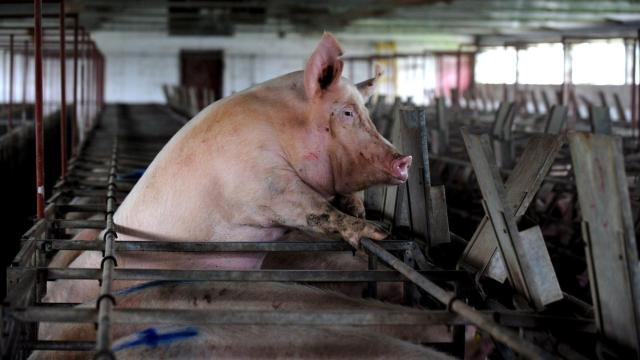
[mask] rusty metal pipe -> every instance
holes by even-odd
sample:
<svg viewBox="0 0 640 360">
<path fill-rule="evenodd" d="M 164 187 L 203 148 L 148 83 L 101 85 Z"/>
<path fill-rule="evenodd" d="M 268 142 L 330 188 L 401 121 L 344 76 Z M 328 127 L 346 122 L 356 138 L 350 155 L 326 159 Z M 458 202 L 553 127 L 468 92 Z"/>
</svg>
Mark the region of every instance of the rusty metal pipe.
<svg viewBox="0 0 640 360">
<path fill-rule="evenodd" d="M 72 156 L 76 156 L 77 146 L 77 137 L 78 109 L 77 97 L 78 79 L 78 33 L 79 29 L 78 18 L 76 15 L 74 18 L 73 49 L 73 96 L 72 94 L 73 102 L 73 113 L 71 129 L 71 135 L 72 139 L 71 146 L 71 152 Z"/>
<path fill-rule="evenodd" d="M 9 39 L 10 37 L 9 58 L 9 89 L 8 100 L 9 98 L 8 105 L 8 130 L 11 131 L 13 124 L 13 103 L 14 71 L 14 34 L 10 34 Z"/>
<path fill-rule="evenodd" d="M 24 122 L 26 121 L 27 111 L 26 99 L 27 97 L 27 87 L 29 68 L 28 63 L 29 65 L 29 56 L 28 52 L 29 44 L 25 39 L 24 44 L 24 49 L 23 70 L 22 93 L 22 121 Z"/>
<path fill-rule="evenodd" d="M 44 218 L 44 205 L 45 201 L 44 186 L 44 145 L 43 122 L 43 100 L 42 67 L 42 0 L 34 0 L 34 33 L 35 55 L 35 142 L 36 152 L 35 156 L 36 168 L 36 214 L 38 219 Z"/>
<path fill-rule="evenodd" d="M 59 9 L 60 45 L 60 106 L 60 141 L 61 163 L 61 177 L 66 179 L 67 171 L 67 140 L 66 95 L 66 53 L 65 24 L 65 11 L 64 0 L 60 0 Z"/>
</svg>

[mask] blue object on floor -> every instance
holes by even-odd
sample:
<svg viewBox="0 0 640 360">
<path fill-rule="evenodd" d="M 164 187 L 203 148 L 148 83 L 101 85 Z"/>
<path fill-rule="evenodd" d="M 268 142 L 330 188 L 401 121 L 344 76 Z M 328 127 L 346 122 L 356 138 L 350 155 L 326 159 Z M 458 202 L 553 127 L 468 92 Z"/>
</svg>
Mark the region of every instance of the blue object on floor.
<svg viewBox="0 0 640 360">
<path fill-rule="evenodd" d="M 166 332 L 167 333 L 158 333 L 155 328 L 149 328 L 142 331 L 137 334 L 137 339 L 136 339 L 119 344 L 113 347 L 114 352 L 127 349 L 143 346 L 150 348 L 155 348 L 160 345 L 166 345 L 177 341 L 191 338 L 198 335 L 197 329 L 190 327 L 178 330 Z"/>
<path fill-rule="evenodd" d="M 117 176 L 117 180 L 127 180 L 138 179 L 143 176 L 143 175 L 146 170 L 146 168 L 142 168 L 144 169 L 137 169 L 130 172 L 126 174 L 120 175 Z"/>
</svg>

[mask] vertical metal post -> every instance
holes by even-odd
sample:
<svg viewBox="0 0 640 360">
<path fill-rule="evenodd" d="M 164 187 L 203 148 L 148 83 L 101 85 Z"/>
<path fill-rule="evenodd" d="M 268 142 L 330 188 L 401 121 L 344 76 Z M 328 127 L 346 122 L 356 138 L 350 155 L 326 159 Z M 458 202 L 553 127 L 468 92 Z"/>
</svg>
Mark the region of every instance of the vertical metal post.
<svg viewBox="0 0 640 360">
<path fill-rule="evenodd" d="M 24 40 L 24 55 L 23 64 L 22 99 L 22 121 L 26 123 L 27 109 L 26 101 L 27 95 L 27 87 L 29 68 L 29 45 L 28 40 Z"/>
<path fill-rule="evenodd" d="M 60 35 L 59 39 L 60 59 L 60 105 L 61 103 L 60 112 L 60 136 L 61 158 L 61 177 L 65 179 L 67 168 L 67 134 L 66 101 L 66 46 L 65 11 L 64 0 L 60 0 L 59 9 L 59 21 Z"/>
<path fill-rule="evenodd" d="M 43 50 L 43 43 L 41 42 L 41 79 L 42 85 L 43 117 L 45 117 L 47 113 L 48 108 L 47 107 L 47 101 L 48 97 L 47 90 L 47 79 L 48 73 L 46 55 Z M 41 35 L 41 39 L 44 37 Z M 35 59 L 35 52 L 34 57 Z"/>
<path fill-rule="evenodd" d="M 564 78 L 562 90 L 562 97 L 561 101 L 563 106 L 567 107 L 568 114 L 567 119 L 567 129 L 573 129 L 577 120 L 578 120 L 579 115 L 577 112 L 577 106 L 573 107 L 569 106 L 571 98 L 572 69 L 571 48 L 571 43 L 567 39 L 563 37 L 563 41 L 564 67 Z M 572 112 L 572 108 L 574 108 L 573 115 Z"/>
<path fill-rule="evenodd" d="M 640 28 L 637 34 L 633 41 L 633 64 L 632 95 L 633 93 L 632 102 L 632 129 L 636 132 L 636 136 L 640 137 L 640 133 L 638 130 L 638 120 L 640 114 L 639 101 L 638 87 L 640 84 L 636 82 L 636 75 L 638 71 L 638 57 L 637 53 L 640 48 Z"/>
<path fill-rule="evenodd" d="M 451 99 L 453 100 L 455 105 L 458 106 L 460 105 L 460 100 L 462 96 L 462 81 L 461 77 L 462 67 L 462 45 L 460 45 L 458 49 L 457 55 L 456 58 L 456 81 L 457 95 L 456 99 Z"/>
<path fill-rule="evenodd" d="M 43 45 L 41 41 L 41 80 L 42 86 L 43 116 L 46 116 L 47 110 L 47 105 L 46 100 L 48 97 L 46 93 L 47 91 L 47 84 L 46 79 L 47 81 L 48 72 L 46 67 L 47 65 L 46 58 L 46 54 L 43 54 L 43 50 L 42 49 Z M 34 53 L 34 60 L 35 58 L 35 51 Z M 41 38 L 43 37 L 41 34 Z"/>
<path fill-rule="evenodd" d="M 563 65 L 564 77 L 562 87 L 562 106 L 568 106 L 569 98 L 569 88 L 572 80 L 571 77 L 571 66 L 570 49 L 570 45 L 567 40 L 564 36 L 562 40 L 563 47 L 563 51 L 564 61 Z"/>
<path fill-rule="evenodd" d="M 636 67 L 636 49 L 637 39 L 632 37 L 631 47 L 627 46 L 627 49 L 631 49 L 632 54 L 631 55 L 631 77 L 630 81 L 631 103 L 631 120 L 632 130 L 635 136 L 637 120 L 637 111 L 636 84 L 636 80 L 635 82 L 637 68 Z"/>
<path fill-rule="evenodd" d="M 520 61 L 520 53 L 521 47 L 519 46 L 515 46 L 514 48 L 516 52 L 515 74 L 515 78 L 513 90 L 514 94 L 514 96 L 513 100 L 518 103 L 518 91 L 520 79 L 520 73 L 519 69 Z M 526 108 L 526 103 L 525 106 Z"/>
<path fill-rule="evenodd" d="M 13 126 L 13 98 L 14 76 L 14 34 L 10 34 L 9 39 L 10 39 L 9 44 L 9 89 L 8 100 L 9 98 L 8 105 L 8 130 L 10 131 Z"/>
<path fill-rule="evenodd" d="M 36 151 L 35 155 L 36 161 L 36 214 L 38 219 L 44 218 L 44 203 L 45 199 L 44 188 L 44 161 L 43 116 L 42 71 L 42 0 L 34 0 L 34 33 L 35 55 L 35 143 Z"/>
<path fill-rule="evenodd" d="M 73 96 L 72 94 L 73 102 L 73 113 L 71 129 L 71 135 L 72 139 L 71 144 L 71 152 L 72 156 L 76 156 L 77 139 L 78 109 L 77 89 L 78 87 L 78 33 L 79 27 L 77 14 L 75 14 L 74 19 L 74 30 L 73 59 Z"/>
<path fill-rule="evenodd" d="M 84 59 L 85 53 L 85 33 L 83 28 L 81 33 L 80 39 L 82 46 L 82 59 L 80 63 L 80 109 L 83 126 L 83 136 L 85 132 L 86 134 L 87 121 L 85 109 L 85 57 Z"/>
<path fill-rule="evenodd" d="M 100 51 L 99 56 L 100 61 L 99 80 L 99 106 L 101 110 L 104 105 L 104 88 L 105 84 L 104 82 L 105 66 L 105 62 L 103 54 Z"/>
<path fill-rule="evenodd" d="M 91 74 L 90 81 L 90 112 L 92 121 L 95 121 L 95 117 L 97 108 L 96 103 L 97 95 L 96 97 L 97 81 L 97 54 L 95 42 L 91 42 L 91 61 L 90 66 L 91 64 L 90 70 L 91 68 L 90 76 Z"/>
<path fill-rule="evenodd" d="M 443 70 L 442 57 L 442 55 L 438 54 L 435 55 L 436 59 L 436 92 L 435 96 L 444 98 L 445 96 L 442 82 L 442 78 L 441 74 Z"/>
</svg>

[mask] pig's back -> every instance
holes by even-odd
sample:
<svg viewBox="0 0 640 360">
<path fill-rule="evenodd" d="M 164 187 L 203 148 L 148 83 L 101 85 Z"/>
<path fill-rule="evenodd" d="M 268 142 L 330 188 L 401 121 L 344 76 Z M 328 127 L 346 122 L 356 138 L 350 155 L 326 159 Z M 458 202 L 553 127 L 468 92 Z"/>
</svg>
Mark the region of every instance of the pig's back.
<svg viewBox="0 0 640 360">
<path fill-rule="evenodd" d="M 283 108 L 297 102 L 277 101 L 276 90 L 282 86 L 281 97 L 294 99 L 298 95 L 288 96 L 283 93 L 292 93 L 285 84 L 299 77 L 287 75 L 285 80 L 276 79 L 211 104 L 185 125 L 165 146 L 153 161 L 118 210 L 115 217 L 116 223 L 126 232 L 127 228 L 149 231 L 158 236 L 173 240 L 224 238 L 226 230 L 221 225 L 232 220 L 239 204 L 227 198 L 241 190 L 247 193 L 254 192 L 252 179 L 258 180 L 260 168 L 280 159 L 279 134 L 273 122 L 287 118 Z M 220 228 L 216 234 L 211 227 L 211 223 L 218 223 Z M 143 238 L 132 233 L 129 238 Z"/>
</svg>

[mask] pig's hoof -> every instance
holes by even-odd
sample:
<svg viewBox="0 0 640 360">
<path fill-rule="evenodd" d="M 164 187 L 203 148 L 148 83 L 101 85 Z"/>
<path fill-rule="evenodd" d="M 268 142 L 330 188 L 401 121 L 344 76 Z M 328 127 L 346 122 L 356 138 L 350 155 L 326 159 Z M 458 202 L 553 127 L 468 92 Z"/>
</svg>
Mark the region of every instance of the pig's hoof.
<svg viewBox="0 0 640 360">
<path fill-rule="evenodd" d="M 390 238 L 391 234 L 389 233 L 381 227 L 376 224 L 370 222 L 366 222 L 367 226 L 365 228 L 365 233 L 362 235 L 373 240 L 385 240 Z"/>
<path fill-rule="evenodd" d="M 389 233 L 380 227 L 372 223 L 359 219 L 355 227 L 361 229 L 358 231 L 349 230 L 344 232 L 342 235 L 345 240 L 355 248 L 358 249 L 360 248 L 360 240 L 363 238 L 368 238 L 374 240 L 382 240 L 387 239 L 391 236 Z"/>
</svg>

